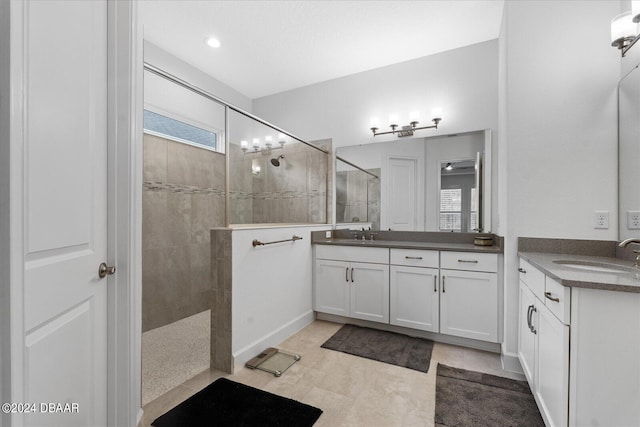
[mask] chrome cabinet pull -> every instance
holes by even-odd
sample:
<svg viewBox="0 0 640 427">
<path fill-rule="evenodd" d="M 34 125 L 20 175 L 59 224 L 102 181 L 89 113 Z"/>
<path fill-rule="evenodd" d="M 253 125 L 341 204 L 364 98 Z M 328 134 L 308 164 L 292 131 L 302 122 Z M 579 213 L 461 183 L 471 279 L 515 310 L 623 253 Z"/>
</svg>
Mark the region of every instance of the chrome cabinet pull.
<svg viewBox="0 0 640 427">
<path fill-rule="evenodd" d="M 116 266 L 109 266 L 105 263 L 104 262 L 99 265 L 99 271 L 98 269 L 99 277 L 103 278 L 107 276 L 107 275 L 111 275 L 115 274 L 116 270 Z"/>
<path fill-rule="evenodd" d="M 552 301 L 557 302 L 559 303 L 561 299 L 552 297 L 552 296 L 551 292 L 545 292 L 544 294 L 546 298 Z"/>
<path fill-rule="evenodd" d="M 408 259 L 421 260 L 424 258 L 422 257 L 406 256 L 405 255 L 405 259 Z"/>
<path fill-rule="evenodd" d="M 531 304 L 528 308 L 527 315 L 527 325 L 530 330 L 531 330 L 532 326 L 531 324 L 531 320 L 532 310 L 534 306 L 532 305 Z"/>
<path fill-rule="evenodd" d="M 518 268 L 518 271 L 521 273 L 526 274 L 526 270 L 522 268 Z"/>
<path fill-rule="evenodd" d="M 534 327 L 532 321 L 534 319 L 531 319 L 531 325 L 530 329 L 533 334 L 537 334 L 537 330 Z M 533 308 L 532 306 L 531 316 L 533 316 L 533 313 L 538 311 L 537 310 L 535 306 Z"/>
<path fill-rule="evenodd" d="M 438 276 L 434 275 L 434 292 L 437 292 L 437 277 Z"/>
<path fill-rule="evenodd" d="M 445 276 L 442 276 L 442 293 L 445 293 Z"/>
<path fill-rule="evenodd" d="M 351 268 L 351 281 L 353 284 L 354 280 L 354 268 Z"/>
<path fill-rule="evenodd" d="M 477 265 L 478 261 L 479 260 L 468 260 L 458 259 L 458 262 L 461 263 L 476 263 Z"/>
</svg>

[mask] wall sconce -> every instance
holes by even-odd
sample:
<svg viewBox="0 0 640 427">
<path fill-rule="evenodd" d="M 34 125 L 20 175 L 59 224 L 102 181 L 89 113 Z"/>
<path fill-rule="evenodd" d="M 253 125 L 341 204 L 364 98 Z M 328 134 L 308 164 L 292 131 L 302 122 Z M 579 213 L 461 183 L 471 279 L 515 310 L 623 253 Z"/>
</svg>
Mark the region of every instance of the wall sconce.
<svg viewBox="0 0 640 427">
<path fill-rule="evenodd" d="M 632 11 L 621 13 L 611 20 L 611 45 L 621 50 L 622 57 L 624 57 L 630 48 L 637 42 L 640 37 L 638 33 L 638 22 L 640 22 L 640 1 L 634 0 L 636 1 L 632 1 Z"/>
<path fill-rule="evenodd" d="M 390 115 L 389 119 L 391 131 L 382 132 L 378 132 L 378 120 L 375 118 L 371 119 L 370 125 L 370 129 L 372 132 L 374 137 L 379 135 L 394 134 L 400 137 L 413 136 L 415 131 L 420 130 L 434 128 L 438 129 L 438 125 L 441 120 L 442 110 L 438 108 L 432 110 L 433 117 L 432 122 L 435 124 L 429 126 L 417 127 L 419 120 L 419 112 L 411 112 L 409 116 L 410 124 L 401 126 L 399 130 L 397 130 L 399 121 L 398 116 L 394 114 Z"/>
</svg>

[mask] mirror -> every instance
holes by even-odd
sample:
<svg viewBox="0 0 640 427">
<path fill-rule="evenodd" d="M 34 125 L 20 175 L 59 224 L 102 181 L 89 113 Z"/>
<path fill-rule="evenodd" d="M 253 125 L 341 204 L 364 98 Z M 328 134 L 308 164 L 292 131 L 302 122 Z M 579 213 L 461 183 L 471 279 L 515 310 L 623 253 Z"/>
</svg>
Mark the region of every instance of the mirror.
<svg viewBox="0 0 640 427">
<path fill-rule="evenodd" d="M 640 225 L 632 217 L 637 214 L 640 219 L 640 77 L 640 71 L 637 66 L 620 81 L 618 89 L 619 115 L 619 168 L 618 172 L 619 186 L 619 239 L 625 239 L 633 237 L 640 237 Z"/>
<path fill-rule="evenodd" d="M 491 130 L 479 131 L 429 137 L 394 140 L 355 146 L 339 147 L 336 151 L 338 159 L 336 166 L 336 224 L 360 229 L 340 206 L 362 205 L 365 200 L 374 205 L 379 200 L 379 220 L 375 216 L 375 212 L 368 212 L 367 221 L 372 223 L 371 229 L 413 231 L 470 231 L 491 232 Z M 340 160 L 353 164 L 352 173 L 378 171 L 378 186 L 351 185 L 350 191 L 340 191 L 338 181 L 340 169 L 349 170 Z M 454 171 L 442 171 L 451 162 Z M 344 199 L 339 199 L 338 192 L 342 193 Z M 377 187 L 380 191 L 379 196 L 375 193 Z"/>
</svg>

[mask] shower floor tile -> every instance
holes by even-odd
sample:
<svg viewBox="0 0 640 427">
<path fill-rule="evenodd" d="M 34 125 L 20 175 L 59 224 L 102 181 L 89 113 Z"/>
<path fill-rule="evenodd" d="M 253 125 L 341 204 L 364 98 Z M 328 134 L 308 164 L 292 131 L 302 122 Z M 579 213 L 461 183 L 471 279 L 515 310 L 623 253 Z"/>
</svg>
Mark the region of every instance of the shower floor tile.
<svg viewBox="0 0 640 427">
<path fill-rule="evenodd" d="M 142 402 L 143 406 L 204 371 L 209 369 L 210 361 L 210 309 L 165 326 L 142 333 Z"/>
</svg>

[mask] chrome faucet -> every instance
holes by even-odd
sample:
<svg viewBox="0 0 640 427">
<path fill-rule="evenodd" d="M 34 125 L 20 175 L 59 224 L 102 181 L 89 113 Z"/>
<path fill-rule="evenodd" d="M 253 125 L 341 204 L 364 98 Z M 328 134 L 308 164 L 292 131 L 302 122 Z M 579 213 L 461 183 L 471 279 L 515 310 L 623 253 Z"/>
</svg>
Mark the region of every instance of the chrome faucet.
<svg viewBox="0 0 640 427">
<path fill-rule="evenodd" d="M 628 238 L 619 243 L 619 247 L 624 248 L 631 243 L 640 244 L 640 238 Z M 635 262 L 634 263 L 634 267 L 639 268 L 640 268 L 640 250 L 633 250 L 633 253 L 636 254 Z"/>
</svg>

